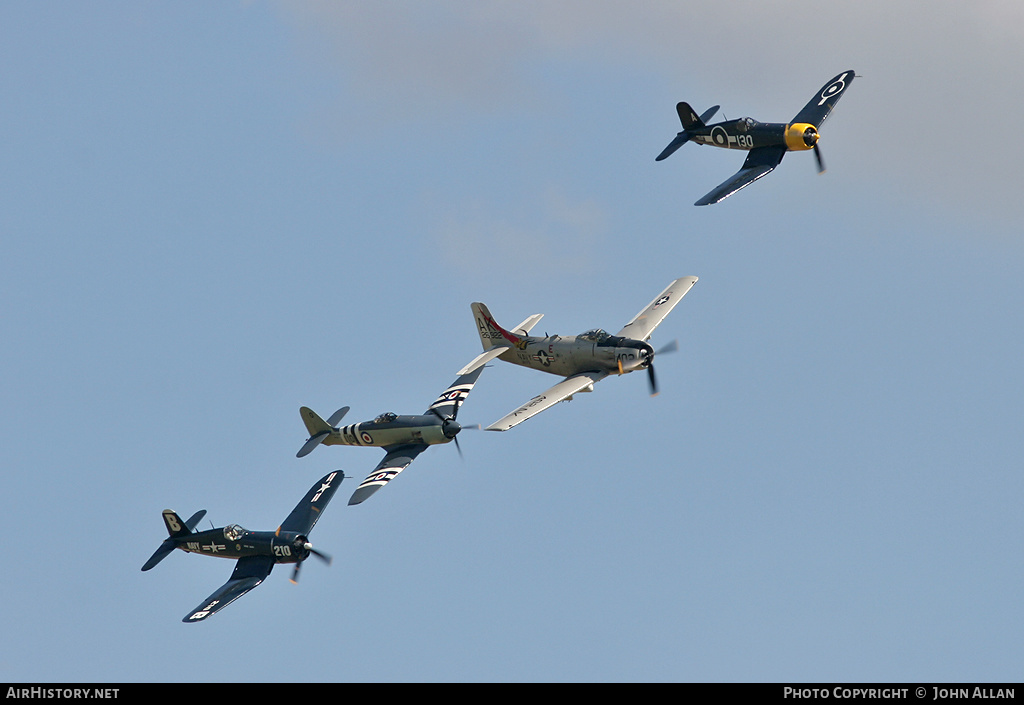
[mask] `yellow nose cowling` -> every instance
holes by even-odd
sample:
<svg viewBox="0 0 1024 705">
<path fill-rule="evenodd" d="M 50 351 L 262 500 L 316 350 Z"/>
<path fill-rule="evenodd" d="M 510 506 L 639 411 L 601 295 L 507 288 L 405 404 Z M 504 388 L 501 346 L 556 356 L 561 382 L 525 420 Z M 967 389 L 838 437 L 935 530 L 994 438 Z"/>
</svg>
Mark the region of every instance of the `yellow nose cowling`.
<svg viewBox="0 0 1024 705">
<path fill-rule="evenodd" d="M 785 134 L 785 140 L 787 148 L 792 151 L 800 151 L 812 149 L 817 142 L 819 136 L 816 128 L 813 124 L 807 123 L 794 123 L 787 126 Z"/>
</svg>

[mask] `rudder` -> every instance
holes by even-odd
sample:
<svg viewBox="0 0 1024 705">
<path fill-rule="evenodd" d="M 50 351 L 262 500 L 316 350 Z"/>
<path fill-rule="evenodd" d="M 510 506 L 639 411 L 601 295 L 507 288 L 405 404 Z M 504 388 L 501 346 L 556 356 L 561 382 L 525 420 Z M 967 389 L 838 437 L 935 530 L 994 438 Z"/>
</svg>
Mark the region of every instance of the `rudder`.
<svg viewBox="0 0 1024 705">
<path fill-rule="evenodd" d="M 677 105 L 677 113 L 683 128 L 686 130 L 697 129 L 704 127 L 705 123 L 695 112 L 689 104 L 685 102 L 679 102 Z"/>
<path fill-rule="evenodd" d="M 167 529 L 171 538 L 176 538 L 189 535 L 191 530 L 186 522 L 181 519 L 177 513 L 169 509 L 165 509 L 162 514 Z"/>
<path fill-rule="evenodd" d="M 484 351 L 488 350 L 496 346 L 518 343 L 519 338 L 499 326 L 494 320 L 484 303 L 474 302 L 471 307 Z"/>
</svg>

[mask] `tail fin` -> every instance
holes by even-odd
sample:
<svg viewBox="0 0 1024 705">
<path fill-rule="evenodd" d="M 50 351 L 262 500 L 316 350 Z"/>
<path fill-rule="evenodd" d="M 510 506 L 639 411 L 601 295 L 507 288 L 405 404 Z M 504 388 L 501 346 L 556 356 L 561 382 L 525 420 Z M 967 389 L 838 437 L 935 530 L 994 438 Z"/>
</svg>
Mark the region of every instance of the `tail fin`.
<svg viewBox="0 0 1024 705">
<path fill-rule="evenodd" d="M 334 427 L 349 410 L 348 406 L 344 407 L 333 414 L 328 421 L 324 421 L 317 413 L 304 405 L 300 410 L 300 416 L 309 433 L 309 437 L 297 453 L 296 457 L 303 457 L 308 454 L 319 445 L 334 431 Z"/>
<path fill-rule="evenodd" d="M 300 408 L 300 414 L 303 422 L 307 429 L 311 438 L 323 433 L 332 431 L 334 429 L 314 411 L 304 406 Z"/>
<path fill-rule="evenodd" d="M 516 344 L 520 340 L 517 336 L 499 326 L 494 320 L 484 303 L 474 302 L 471 306 L 483 348 L 485 351 L 497 346 L 505 347 Z"/>
<path fill-rule="evenodd" d="M 683 128 L 686 130 L 697 129 L 704 127 L 705 123 L 695 112 L 689 104 L 685 102 L 679 102 L 676 107 L 679 118 Z"/>
<path fill-rule="evenodd" d="M 205 509 L 191 517 L 188 524 L 181 519 L 177 513 L 169 509 L 165 509 L 162 514 L 167 529 L 171 538 L 178 538 L 192 534 L 191 530 L 205 514 Z"/>
<path fill-rule="evenodd" d="M 193 529 L 206 514 L 206 510 L 201 510 L 190 517 L 187 522 L 182 520 L 173 510 L 165 509 L 162 514 L 167 529 L 171 537 L 164 540 L 160 546 L 142 567 L 142 571 L 146 571 L 152 568 L 178 547 L 181 538 L 189 536 Z"/>
</svg>

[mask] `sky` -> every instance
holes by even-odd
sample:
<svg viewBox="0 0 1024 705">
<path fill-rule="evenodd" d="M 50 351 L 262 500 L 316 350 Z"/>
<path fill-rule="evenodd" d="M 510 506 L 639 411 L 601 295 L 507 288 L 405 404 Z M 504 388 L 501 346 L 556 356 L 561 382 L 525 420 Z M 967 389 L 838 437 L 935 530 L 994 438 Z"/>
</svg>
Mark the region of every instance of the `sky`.
<svg viewBox="0 0 1024 705">
<path fill-rule="evenodd" d="M 19 682 L 419 681 L 994 682 L 1019 680 L 1024 653 L 1022 474 L 1024 253 L 1018 118 L 1024 111 L 1024 6 L 1010 0 L 833 3 L 675 2 L 94 2 L 0 3 L 0 393 L 0 515 L 9 552 L 0 579 L 0 680 Z M 505 433 L 465 430 L 460 447 L 434 446 L 368 502 L 349 508 L 347 497 L 383 456 L 377 448 L 325 447 L 296 459 L 306 434 L 297 410 L 350 408 L 349 421 L 422 412 L 480 350 L 469 303 L 481 300 L 504 326 L 543 312 L 535 332 L 572 335 L 594 327 L 619 330 L 675 277 L 701 278 L 651 338 L 655 348 L 678 339 L 679 351 L 656 361 L 661 394 L 650 398 L 644 374 L 615 377 Z M 203 525 L 274 529 L 316 480 L 336 468 L 349 476 L 310 538 L 334 563 L 309 562 L 296 586 L 282 565 L 259 587 L 200 625 L 180 619 L 229 578 L 232 562 L 176 552 L 148 573 L 139 569 L 166 536 L 160 512 L 209 510 Z M 680 128 L 674 104 L 785 123 L 833 76 L 851 68 L 858 75 L 820 132 L 827 173 L 817 175 L 812 154 L 790 154 L 772 174 L 713 207 L 691 204 L 739 168 L 743 154 L 688 144 L 662 163 L 653 160 Z M 499 361 L 485 370 L 458 419 L 487 426 L 558 379 Z"/>
</svg>

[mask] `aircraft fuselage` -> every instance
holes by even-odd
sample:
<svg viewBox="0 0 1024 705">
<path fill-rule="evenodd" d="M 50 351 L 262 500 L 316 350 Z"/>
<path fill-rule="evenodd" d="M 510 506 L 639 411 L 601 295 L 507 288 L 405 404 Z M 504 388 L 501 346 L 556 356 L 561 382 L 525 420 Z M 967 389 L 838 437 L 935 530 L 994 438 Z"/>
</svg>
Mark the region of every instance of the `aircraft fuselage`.
<svg viewBox="0 0 1024 705">
<path fill-rule="evenodd" d="M 425 444 L 430 445 L 450 442 L 453 439 L 445 435 L 439 418 L 434 415 L 393 415 L 393 419 L 367 421 L 340 427 L 328 434 L 323 441 L 323 445 L 345 445 L 387 447 L 406 444 Z"/>
<path fill-rule="evenodd" d="M 813 149 L 818 137 L 818 132 L 814 125 L 807 123 L 760 123 L 750 118 L 735 119 L 685 131 L 693 142 L 710 146 L 748 151 L 760 147 L 784 146 L 788 151 L 801 151 Z"/>
<path fill-rule="evenodd" d="M 310 554 L 304 546 L 307 542 L 306 538 L 295 532 L 250 531 L 236 525 L 230 526 L 192 533 L 178 541 L 177 547 L 183 551 L 231 559 L 236 559 L 251 556 L 268 556 L 273 558 L 276 563 L 294 563 L 302 561 Z"/>
<path fill-rule="evenodd" d="M 599 339 L 589 333 L 576 336 L 519 337 L 516 343 L 499 356 L 501 360 L 549 373 L 568 377 L 582 372 L 601 371 L 618 374 L 646 367 L 654 349 L 646 342 L 610 335 Z"/>
</svg>

